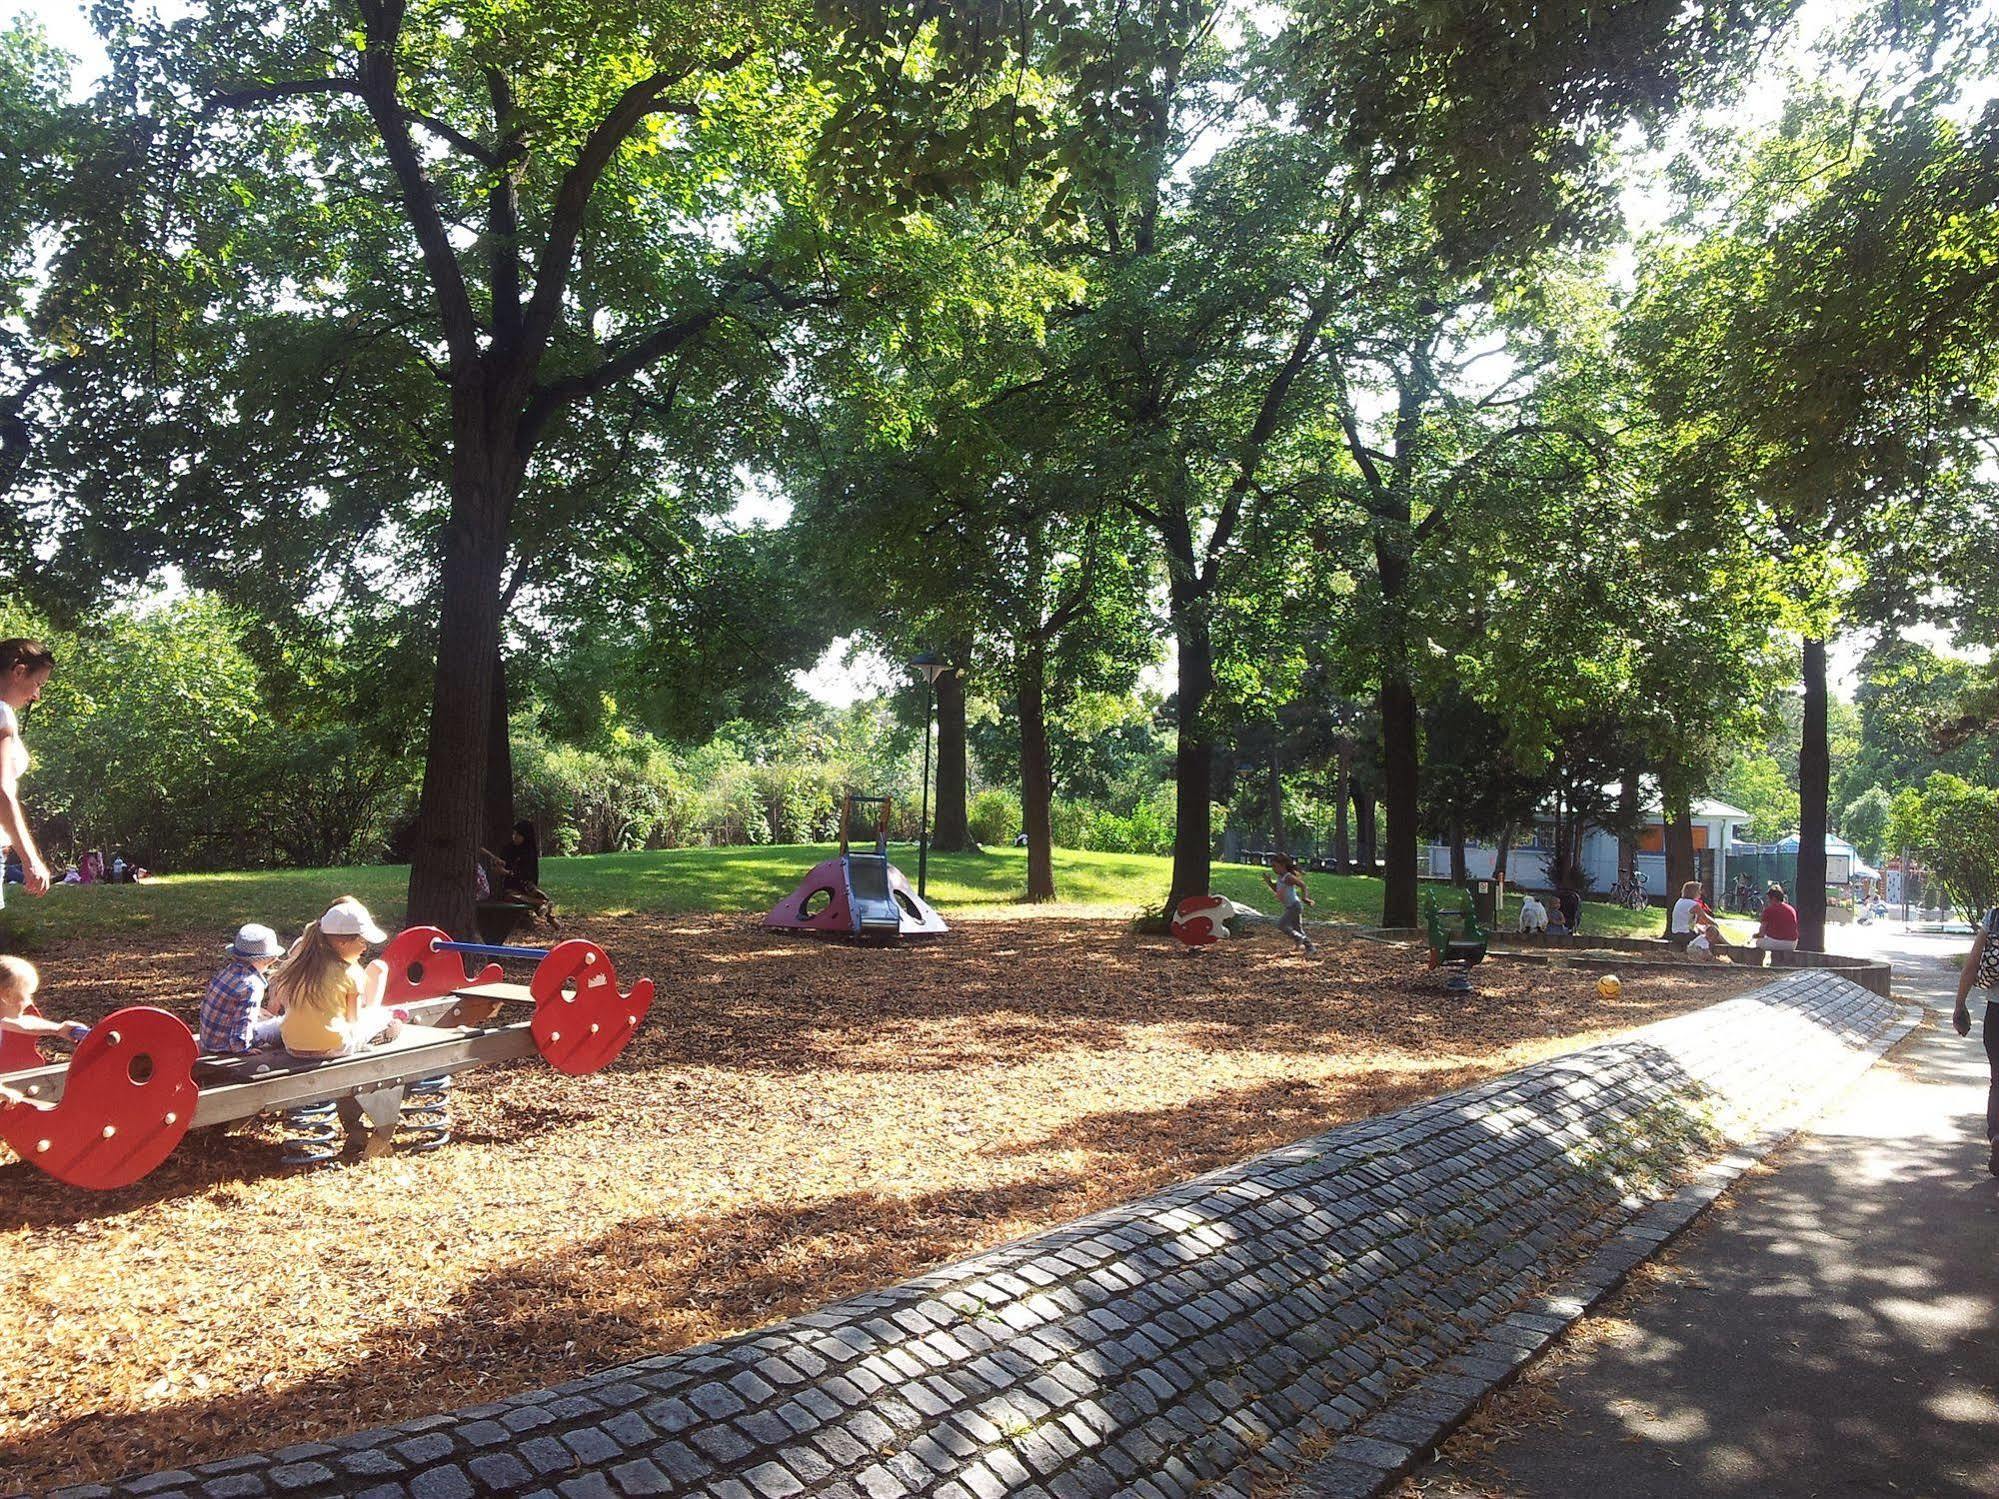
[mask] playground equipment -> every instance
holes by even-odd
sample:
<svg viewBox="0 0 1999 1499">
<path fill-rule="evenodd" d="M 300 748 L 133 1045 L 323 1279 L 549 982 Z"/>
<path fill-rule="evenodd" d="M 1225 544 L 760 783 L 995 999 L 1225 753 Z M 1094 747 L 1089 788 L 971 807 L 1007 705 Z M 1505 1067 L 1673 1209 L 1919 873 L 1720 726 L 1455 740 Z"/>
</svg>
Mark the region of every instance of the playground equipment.
<svg viewBox="0 0 1999 1499">
<path fill-rule="evenodd" d="M 940 916 L 922 900 L 887 856 L 890 797 L 846 795 L 841 808 L 841 853 L 818 864 L 792 893 L 774 907 L 762 923 L 766 929 L 804 932 L 886 944 L 907 937 L 942 934 L 949 929 Z M 853 848 L 849 833 L 855 808 L 877 808 L 872 850 Z"/>
<path fill-rule="evenodd" d="M 1235 916 L 1235 903 L 1226 898 L 1210 894 L 1186 897 L 1176 907 L 1169 928 L 1171 935 L 1185 947 L 1195 949 L 1216 944 L 1230 935 L 1227 923 Z"/>
<path fill-rule="evenodd" d="M 1453 992 L 1468 993 L 1472 989 L 1468 970 L 1485 959 L 1490 936 L 1480 923 L 1471 891 L 1462 890 L 1462 904 L 1458 910 L 1447 913 L 1439 909 L 1434 891 L 1425 892 L 1425 909 L 1431 967 L 1448 966 L 1453 971 L 1445 986 Z M 1455 935 L 1445 929 L 1446 917 L 1459 923 L 1459 929 Z"/>
<path fill-rule="evenodd" d="M 1260 910 L 1234 901 L 1226 897 L 1211 894 L 1186 897 L 1177 905 L 1169 925 L 1169 933 L 1189 950 L 1206 947 L 1228 938 L 1248 935 L 1257 930 L 1276 927 L 1276 920 Z"/>
<path fill-rule="evenodd" d="M 648 978 L 621 992 L 612 961 L 597 944 L 574 938 L 549 949 L 458 943 L 436 928 L 411 928 L 394 937 L 382 953 L 388 976 L 384 1002 L 410 1017 L 396 1038 L 343 1058 L 296 1058 L 280 1052 L 201 1056 L 187 1024 L 162 1009 L 140 1006 L 119 1010 L 95 1025 L 68 1061 L 0 1073 L 0 1082 L 26 1101 L 0 1103 L 0 1136 L 24 1159 L 68 1184 L 102 1190 L 136 1183 L 168 1157 L 190 1129 L 283 1110 L 292 1133 L 285 1159 L 296 1165 L 331 1160 L 345 1149 L 366 1157 L 395 1150 L 400 1126 L 403 1150 L 431 1150 L 450 1138 L 449 1101 L 452 1075 L 478 1066 L 538 1054 L 559 1071 L 581 1075 L 599 1070 L 622 1053 L 650 1008 L 654 987 Z M 527 985 L 502 982 L 499 963 L 487 961 L 475 978 L 465 964 L 467 957 L 537 963 Z"/>
</svg>

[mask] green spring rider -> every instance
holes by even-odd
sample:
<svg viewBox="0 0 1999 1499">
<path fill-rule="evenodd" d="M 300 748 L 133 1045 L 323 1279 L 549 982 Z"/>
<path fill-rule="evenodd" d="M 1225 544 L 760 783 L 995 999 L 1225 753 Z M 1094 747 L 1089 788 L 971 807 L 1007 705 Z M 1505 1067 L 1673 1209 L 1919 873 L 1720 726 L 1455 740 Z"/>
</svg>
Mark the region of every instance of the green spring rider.
<svg viewBox="0 0 1999 1499">
<path fill-rule="evenodd" d="M 1473 991 L 1468 969 L 1484 960 L 1489 945 L 1489 934 L 1480 923 L 1471 892 L 1467 887 L 1461 890 L 1461 906 L 1452 912 L 1440 910 L 1434 889 L 1425 894 L 1425 922 L 1428 934 L 1429 967 L 1448 966 L 1452 971 L 1445 987 L 1451 992 L 1468 993 Z M 1455 935 L 1448 926 L 1449 921 L 1458 923 Z"/>
</svg>

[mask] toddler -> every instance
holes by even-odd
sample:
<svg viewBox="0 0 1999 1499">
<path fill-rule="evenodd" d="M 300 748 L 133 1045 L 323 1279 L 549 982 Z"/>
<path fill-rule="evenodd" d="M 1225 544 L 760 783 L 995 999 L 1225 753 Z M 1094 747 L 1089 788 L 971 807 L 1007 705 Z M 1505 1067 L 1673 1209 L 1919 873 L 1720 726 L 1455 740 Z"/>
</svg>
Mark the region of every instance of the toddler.
<svg viewBox="0 0 1999 1499">
<path fill-rule="evenodd" d="M 90 1027 L 81 1023 L 50 1020 L 42 1017 L 33 1002 L 39 987 L 39 974 L 32 964 L 18 957 L 0 954 L 0 1073 L 45 1065 L 48 1059 L 40 1052 L 37 1042 L 43 1038 L 54 1038 L 77 1044 L 89 1033 Z"/>
<path fill-rule="evenodd" d="M 277 1043 L 283 1020 L 267 1008 L 267 972 L 284 950 L 272 928 L 252 922 L 241 927 L 227 950 L 227 960 L 210 981 L 199 1010 L 198 1039 L 203 1052 L 240 1054 Z"/>
</svg>

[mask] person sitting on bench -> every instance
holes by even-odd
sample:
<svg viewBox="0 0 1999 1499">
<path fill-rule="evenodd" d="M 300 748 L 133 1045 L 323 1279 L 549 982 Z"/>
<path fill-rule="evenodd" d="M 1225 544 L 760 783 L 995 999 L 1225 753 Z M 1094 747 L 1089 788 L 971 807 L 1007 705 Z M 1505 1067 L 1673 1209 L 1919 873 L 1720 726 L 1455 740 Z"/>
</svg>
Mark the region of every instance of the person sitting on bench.
<svg viewBox="0 0 1999 1499">
<path fill-rule="evenodd" d="M 538 842 L 532 820 L 515 822 L 506 851 L 498 855 L 482 847 L 480 853 L 500 868 L 500 894 L 503 899 L 515 900 L 532 907 L 536 915 L 548 921 L 552 928 L 560 928 L 551 899 L 539 886 L 539 859 Z"/>
<path fill-rule="evenodd" d="M 297 941 L 269 984 L 267 1006 L 282 1009 L 281 1039 L 288 1055 L 303 1058 L 331 1058 L 356 1054 L 377 1040 L 392 1040 L 402 1031 L 403 1015 L 381 1007 L 388 971 L 377 961 L 364 972 L 357 961 L 370 944 L 388 940 L 359 900 L 346 895 L 335 902 Z"/>
</svg>

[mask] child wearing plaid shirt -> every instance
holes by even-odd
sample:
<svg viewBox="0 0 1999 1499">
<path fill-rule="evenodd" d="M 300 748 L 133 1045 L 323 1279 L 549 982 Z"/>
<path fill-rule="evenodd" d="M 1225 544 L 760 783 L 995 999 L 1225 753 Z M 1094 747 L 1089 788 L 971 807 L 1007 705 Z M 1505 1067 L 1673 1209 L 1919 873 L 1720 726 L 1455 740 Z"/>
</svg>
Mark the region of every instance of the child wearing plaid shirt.
<svg viewBox="0 0 1999 1499">
<path fill-rule="evenodd" d="M 199 1041 L 202 1051 L 214 1053 L 242 1053 L 278 1042 L 282 1017 L 263 1013 L 267 983 L 265 974 L 284 949 L 271 928 L 254 923 L 244 925 L 227 951 L 228 959 L 210 982 L 199 1010 Z"/>
</svg>

